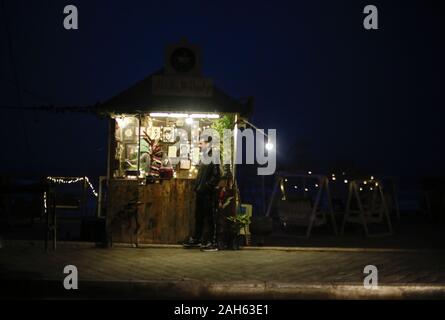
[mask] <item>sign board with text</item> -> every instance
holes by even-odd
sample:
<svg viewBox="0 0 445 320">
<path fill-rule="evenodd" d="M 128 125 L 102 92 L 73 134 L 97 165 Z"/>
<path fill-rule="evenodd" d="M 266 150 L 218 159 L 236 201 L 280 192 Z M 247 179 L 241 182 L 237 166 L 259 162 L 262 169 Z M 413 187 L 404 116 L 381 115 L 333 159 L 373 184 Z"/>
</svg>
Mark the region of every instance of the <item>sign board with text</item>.
<svg viewBox="0 0 445 320">
<path fill-rule="evenodd" d="M 194 77 L 186 77 L 164 76 L 152 76 L 152 94 L 155 95 L 178 96 L 199 97 L 211 97 L 213 93 L 213 84 L 212 80 L 208 78 Z"/>
</svg>

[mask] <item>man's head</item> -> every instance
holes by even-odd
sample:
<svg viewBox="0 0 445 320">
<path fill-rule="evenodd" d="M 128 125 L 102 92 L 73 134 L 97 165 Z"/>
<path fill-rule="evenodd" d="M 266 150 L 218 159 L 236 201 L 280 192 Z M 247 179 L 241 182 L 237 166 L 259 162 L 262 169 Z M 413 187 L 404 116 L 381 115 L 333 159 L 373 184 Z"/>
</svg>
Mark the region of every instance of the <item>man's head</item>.
<svg viewBox="0 0 445 320">
<path fill-rule="evenodd" d="M 205 136 L 201 136 L 199 140 L 199 145 L 200 151 L 204 151 L 210 148 L 211 140 L 212 142 L 212 138 L 211 136 L 207 136 L 203 135 Z"/>
</svg>

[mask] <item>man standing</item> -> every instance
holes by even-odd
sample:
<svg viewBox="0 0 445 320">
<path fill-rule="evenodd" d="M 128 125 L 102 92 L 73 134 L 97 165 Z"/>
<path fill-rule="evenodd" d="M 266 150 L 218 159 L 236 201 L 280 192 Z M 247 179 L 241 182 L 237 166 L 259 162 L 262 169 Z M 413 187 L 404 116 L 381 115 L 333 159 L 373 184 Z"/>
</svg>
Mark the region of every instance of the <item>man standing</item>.
<svg viewBox="0 0 445 320">
<path fill-rule="evenodd" d="M 184 247 L 188 248 L 193 247 L 200 247 L 204 251 L 218 251 L 218 247 L 216 239 L 216 212 L 217 188 L 221 177 L 220 166 L 212 161 L 208 165 L 200 161 L 197 178 L 195 182 L 194 191 L 196 192 L 195 233 L 188 241 L 184 243 Z M 203 154 L 211 156 L 212 149 L 210 145 L 211 141 L 211 137 L 201 137 L 199 144 L 200 149 Z"/>
</svg>

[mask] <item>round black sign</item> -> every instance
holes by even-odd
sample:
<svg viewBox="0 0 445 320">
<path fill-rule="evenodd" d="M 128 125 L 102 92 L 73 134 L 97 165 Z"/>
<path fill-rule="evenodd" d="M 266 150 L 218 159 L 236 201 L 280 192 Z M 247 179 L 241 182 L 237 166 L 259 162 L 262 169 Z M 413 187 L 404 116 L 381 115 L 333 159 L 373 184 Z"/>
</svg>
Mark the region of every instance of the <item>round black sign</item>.
<svg viewBox="0 0 445 320">
<path fill-rule="evenodd" d="M 193 69 L 196 63 L 196 59 L 195 55 L 192 50 L 191 50 L 187 48 L 179 48 L 175 50 L 171 56 L 171 61 L 170 59 L 171 64 L 176 71 L 181 72 L 188 72 Z"/>
</svg>

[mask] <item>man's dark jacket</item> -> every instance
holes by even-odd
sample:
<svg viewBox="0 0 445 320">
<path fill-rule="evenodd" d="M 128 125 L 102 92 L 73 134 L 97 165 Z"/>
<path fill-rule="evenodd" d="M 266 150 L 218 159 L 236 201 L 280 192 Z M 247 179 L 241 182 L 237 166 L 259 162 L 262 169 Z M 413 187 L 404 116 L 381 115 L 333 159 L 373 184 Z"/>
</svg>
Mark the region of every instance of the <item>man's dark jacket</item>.
<svg viewBox="0 0 445 320">
<path fill-rule="evenodd" d="M 196 193 L 203 194 L 210 194 L 215 191 L 215 189 L 219 182 L 221 177 L 220 166 L 214 163 L 206 164 L 201 163 L 199 166 L 197 178 L 195 182 L 194 189 Z"/>
</svg>

